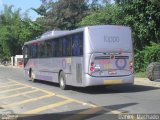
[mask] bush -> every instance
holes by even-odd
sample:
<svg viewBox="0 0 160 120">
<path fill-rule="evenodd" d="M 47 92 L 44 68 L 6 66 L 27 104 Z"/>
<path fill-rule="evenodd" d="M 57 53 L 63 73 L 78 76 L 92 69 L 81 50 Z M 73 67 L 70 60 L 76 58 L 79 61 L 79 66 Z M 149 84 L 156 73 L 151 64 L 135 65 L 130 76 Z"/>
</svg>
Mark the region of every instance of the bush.
<svg viewBox="0 0 160 120">
<path fill-rule="evenodd" d="M 144 53 L 145 55 L 144 51 L 135 50 L 137 51 L 134 53 L 136 53 L 134 57 L 135 63 L 134 65 L 136 73 L 137 72 L 144 72 L 145 70 L 146 62 L 144 60 Z"/>
<path fill-rule="evenodd" d="M 135 71 L 138 72 L 144 72 L 146 69 L 149 63 L 154 62 L 160 62 L 160 44 L 151 42 L 151 45 L 150 46 L 146 46 L 143 51 L 138 51 L 137 49 L 135 56 Z"/>
</svg>

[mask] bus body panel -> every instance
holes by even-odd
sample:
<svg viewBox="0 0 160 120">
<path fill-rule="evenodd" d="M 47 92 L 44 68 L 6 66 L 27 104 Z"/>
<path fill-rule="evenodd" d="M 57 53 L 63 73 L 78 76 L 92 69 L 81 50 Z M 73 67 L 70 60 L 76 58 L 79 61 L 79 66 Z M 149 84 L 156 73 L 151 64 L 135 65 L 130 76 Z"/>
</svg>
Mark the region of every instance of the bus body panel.
<svg viewBox="0 0 160 120">
<path fill-rule="evenodd" d="M 103 85 L 107 85 L 122 84 L 133 84 L 134 82 L 134 78 L 133 74 L 127 76 L 115 77 L 94 77 L 87 74 L 85 74 L 85 81 L 86 79 L 85 83 L 85 87 L 90 86 Z"/>
<path fill-rule="evenodd" d="M 95 70 L 96 71 L 92 72 L 92 76 L 98 77 L 99 76 L 105 76 L 109 77 L 116 76 L 123 76 L 132 74 L 132 70 L 131 72 L 129 64 L 133 59 L 131 58 L 134 57 L 130 54 L 132 53 L 123 53 L 120 55 L 117 50 L 117 52 L 113 52 L 109 54 L 105 55 L 107 54 L 101 53 L 93 53 L 90 60 L 90 63 L 94 63 L 95 69 Z"/>
<path fill-rule="evenodd" d="M 94 26 L 86 29 L 85 32 L 86 36 L 85 37 L 85 44 L 84 49 L 85 47 L 85 53 L 84 57 L 85 61 L 85 70 L 86 75 L 88 75 L 91 77 L 86 77 L 86 86 L 91 85 L 98 85 L 102 84 L 103 80 L 117 79 L 118 80 L 117 78 L 120 77 L 121 84 L 126 83 L 133 83 L 133 50 L 132 41 L 131 30 L 129 27 L 117 26 Z M 92 65 L 94 65 L 94 71 L 90 70 Z M 129 66 L 131 62 L 132 66 Z M 98 81 L 99 78 L 99 83 Z"/>
<path fill-rule="evenodd" d="M 87 47 L 85 53 L 89 53 L 109 52 L 119 51 L 121 50 L 127 52 L 131 52 L 133 51 L 133 47 L 132 38 L 131 29 L 130 27 L 118 26 L 111 25 L 107 25 L 105 26 L 95 26 L 86 28 L 85 31 L 87 36 L 85 37 L 88 39 L 84 41 L 86 41 L 86 45 Z"/>
<path fill-rule="evenodd" d="M 28 80 L 29 78 L 29 69 L 32 69 L 32 71 L 34 75 L 34 79 L 43 80 L 49 81 L 57 83 L 59 82 L 58 79 L 59 73 L 62 69 L 64 73 L 65 73 L 67 81 L 67 85 L 79 86 L 83 86 L 84 82 L 83 84 L 84 81 L 82 81 L 84 76 L 83 73 L 84 66 L 83 65 L 83 57 L 75 57 L 74 59 L 69 57 L 67 58 L 54 58 L 34 59 L 30 59 L 27 64 L 25 68 L 25 78 L 26 76 Z"/>
</svg>

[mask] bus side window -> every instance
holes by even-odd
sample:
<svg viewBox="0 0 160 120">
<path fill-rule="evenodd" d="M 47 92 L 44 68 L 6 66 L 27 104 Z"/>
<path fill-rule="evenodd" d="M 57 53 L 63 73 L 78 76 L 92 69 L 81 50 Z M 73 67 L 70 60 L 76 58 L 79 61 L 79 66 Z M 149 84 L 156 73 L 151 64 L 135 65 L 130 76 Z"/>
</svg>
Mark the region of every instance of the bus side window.
<svg viewBox="0 0 160 120">
<path fill-rule="evenodd" d="M 40 42 L 38 46 L 38 56 L 41 58 L 45 57 L 45 46 L 44 42 Z"/>
<path fill-rule="evenodd" d="M 31 56 L 32 58 L 36 58 L 37 56 L 37 46 L 34 42 L 30 47 L 31 47 Z"/>
<path fill-rule="evenodd" d="M 56 55 L 56 41 L 55 40 L 51 40 L 51 43 L 52 53 L 51 53 L 54 58 Z"/>
<path fill-rule="evenodd" d="M 52 57 L 52 42 L 50 41 L 46 41 L 46 45 L 45 43 L 46 47 L 46 57 Z"/>
<path fill-rule="evenodd" d="M 61 38 L 54 41 L 56 41 L 56 57 L 62 57 L 62 39 Z"/>
<path fill-rule="evenodd" d="M 72 40 L 71 36 L 68 36 L 67 39 L 67 49 L 66 47 L 67 51 L 66 49 L 67 53 L 67 56 L 71 56 L 72 52 L 72 42 L 71 44 Z"/>
<path fill-rule="evenodd" d="M 78 56 L 83 55 L 83 38 L 81 33 L 78 34 L 74 35 L 73 34 L 72 43 L 72 55 L 74 56 Z"/>
<path fill-rule="evenodd" d="M 63 50 L 63 56 L 67 56 L 67 40 L 65 36 L 63 39 L 62 37 Z"/>
<path fill-rule="evenodd" d="M 67 36 L 65 37 L 64 37 L 62 42 L 63 46 L 63 54 L 64 58 L 66 56 L 71 56 L 71 37 Z"/>
</svg>

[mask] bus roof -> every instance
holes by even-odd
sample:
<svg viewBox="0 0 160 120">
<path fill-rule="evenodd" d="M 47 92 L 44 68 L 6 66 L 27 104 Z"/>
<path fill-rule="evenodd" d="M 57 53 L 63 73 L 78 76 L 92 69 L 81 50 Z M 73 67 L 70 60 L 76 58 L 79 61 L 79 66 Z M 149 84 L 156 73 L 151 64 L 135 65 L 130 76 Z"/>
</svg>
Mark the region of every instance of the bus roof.
<svg viewBox="0 0 160 120">
<path fill-rule="evenodd" d="M 94 26 L 87 26 L 80 28 L 78 28 L 74 30 L 67 31 L 57 34 L 46 37 L 41 37 L 37 39 L 26 42 L 23 44 L 25 45 L 37 42 L 42 41 L 43 41 L 55 38 L 62 37 L 66 35 L 75 34 L 73 33 L 83 32 L 86 28 L 91 29 L 100 28 L 109 26 L 107 27 L 115 27 L 119 28 L 123 27 L 127 27 L 128 26 L 116 25 L 96 25 Z M 128 28 L 130 28 L 129 26 Z"/>
</svg>

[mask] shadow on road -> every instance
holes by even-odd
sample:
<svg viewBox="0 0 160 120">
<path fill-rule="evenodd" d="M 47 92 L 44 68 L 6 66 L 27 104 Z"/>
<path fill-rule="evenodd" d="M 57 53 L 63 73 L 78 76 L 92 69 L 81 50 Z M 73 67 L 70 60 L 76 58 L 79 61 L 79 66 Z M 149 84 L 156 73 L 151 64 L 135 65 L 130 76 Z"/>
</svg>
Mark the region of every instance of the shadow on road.
<svg viewBox="0 0 160 120">
<path fill-rule="evenodd" d="M 110 93 L 108 94 L 113 93 L 111 94 L 116 93 L 129 93 L 140 92 L 153 90 L 160 89 L 160 88 L 156 87 L 147 86 L 141 85 L 129 85 L 131 84 L 127 85 L 127 84 L 125 85 L 120 85 L 104 86 L 100 86 L 84 87 L 86 88 L 80 87 L 70 87 L 70 91 L 71 90 L 82 93 L 95 94 L 105 94 Z M 56 87 L 58 88 L 59 86 L 60 85 L 55 83 L 43 81 L 37 81 L 38 83 L 43 84 L 44 84 Z"/>
<path fill-rule="evenodd" d="M 99 94 L 114 93 L 129 93 L 140 92 L 153 90 L 160 89 L 160 88 L 156 87 L 145 86 L 141 85 L 114 85 L 110 86 L 97 86 L 93 87 L 81 88 L 74 88 L 73 90 L 84 93 L 93 94 Z"/>
<path fill-rule="evenodd" d="M 52 82 L 39 80 L 35 80 L 35 83 L 38 83 L 47 85 L 57 87 L 59 87 L 59 84 L 58 83 L 54 83 Z"/>
<path fill-rule="evenodd" d="M 49 114 L 45 114 L 29 115 L 20 115 L 21 117 L 17 119 L 20 120 L 85 120 L 83 119 L 92 120 L 107 120 L 105 119 L 111 120 L 115 120 L 119 118 L 118 114 L 124 113 L 124 111 L 120 111 L 119 109 L 120 109 L 131 106 L 138 104 L 136 103 L 127 103 L 125 104 L 120 104 L 108 106 L 105 106 L 93 108 L 77 110 L 64 112 Z M 117 112 L 116 114 L 112 114 L 113 110 Z M 126 110 L 125 113 L 127 113 Z"/>
</svg>

